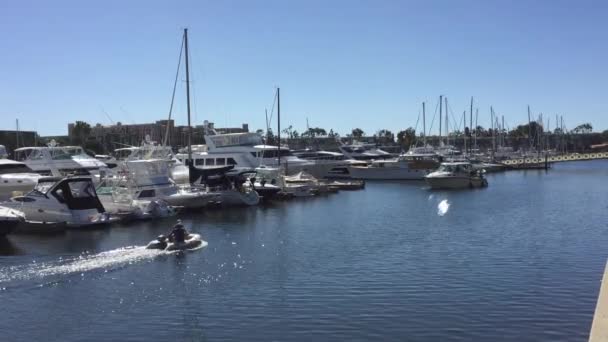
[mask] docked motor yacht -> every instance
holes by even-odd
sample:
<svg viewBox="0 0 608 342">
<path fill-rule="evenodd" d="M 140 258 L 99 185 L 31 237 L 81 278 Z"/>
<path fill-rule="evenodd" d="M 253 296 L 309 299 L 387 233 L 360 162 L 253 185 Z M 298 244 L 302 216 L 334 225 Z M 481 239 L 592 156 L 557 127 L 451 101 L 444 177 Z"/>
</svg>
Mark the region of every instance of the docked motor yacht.
<svg viewBox="0 0 608 342">
<path fill-rule="evenodd" d="M 140 160 L 157 159 L 166 160 L 169 164 L 169 170 L 171 179 L 177 183 L 182 184 L 188 182 L 188 168 L 176 158 L 171 147 L 159 145 L 153 142 L 149 142 L 147 138 L 139 147 L 134 146 L 116 149 L 113 153 L 115 159 L 118 166 L 123 166 L 126 161 Z"/>
<path fill-rule="evenodd" d="M 289 149 L 285 146 L 278 147 L 264 144 L 260 135 L 256 133 L 241 133 L 217 134 L 212 128 L 206 128 L 206 132 L 205 139 L 206 145 L 192 145 L 192 157 L 194 166 L 199 169 L 213 168 L 233 165 L 236 170 L 253 169 L 261 165 L 273 167 L 278 167 L 279 156 L 281 165 L 290 175 L 301 171 L 310 171 L 314 167 L 314 163 L 299 158 L 293 155 Z M 180 149 L 180 153 L 176 154 L 177 159 L 186 164 L 188 157 L 187 151 Z"/>
<path fill-rule="evenodd" d="M 44 175 L 48 175 L 59 176 L 71 174 L 89 174 L 94 175 L 96 180 L 98 176 L 108 173 L 109 170 L 106 164 L 86 154 L 81 146 L 58 146 L 52 142 L 47 147 L 26 147 L 15 149 L 15 160 L 25 163 L 31 169 L 35 172 Z"/>
<path fill-rule="evenodd" d="M 340 151 L 349 159 L 353 159 L 361 161 L 369 161 L 381 159 L 390 159 L 395 157 L 394 155 L 378 148 L 376 144 L 370 143 L 354 142 L 350 145 L 341 143 L 339 147 Z"/>
<path fill-rule="evenodd" d="M 18 195 L 20 193 L 25 193 L 31 191 L 36 185 L 41 175 L 32 171 L 28 166 L 23 163 L 7 159 L 0 159 L 0 201 L 7 200 L 11 197 Z"/>
<path fill-rule="evenodd" d="M 432 189 L 451 189 L 474 188 L 484 187 L 488 185 L 487 180 L 485 179 L 483 170 L 475 170 L 470 162 L 445 162 L 440 165 L 438 170 L 429 174 L 425 178 L 426 181 Z"/>
<path fill-rule="evenodd" d="M 120 202 L 124 202 L 124 198 L 141 201 L 156 201 L 160 200 L 166 202 L 169 206 L 190 209 L 196 209 L 204 207 L 218 200 L 219 195 L 198 189 L 194 189 L 189 186 L 178 186 L 170 177 L 169 168 L 170 166 L 168 161 L 164 159 L 142 159 L 140 160 L 129 160 L 125 162 L 125 166 L 118 170 L 118 176 L 111 178 L 105 180 L 105 186 L 113 186 L 113 202 L 118 197 L 122 198 Z M 102 199 L 109 202 L 111 198 L 103 197 Z"/>
<path fill-rule="evenodd" d="M 16 196 L 5 202 L 0 203 L 0 208 L 8 208 L 20 212 L 26 221 L 37 222 L 50 222 L 54 223 L 65 222 L 68 226 L 77 227 L 94 225 L 110 222 L 110 218 L 98 198 L 91 177 L 75 176 L 73 177 L 44 177 L 40 178 L 34 190 L 23 196 Z"/>
<path fill-rule="evenodd" d="M 351 178 L 350 169 L 353 166 L 366 166 L 368 162 L 348 158 L 342 153 L 326 151 L 303 150 L 305 151 L 294 151 L 293 154 L 299 158 L 310 161 L 315 164 L 311 169 L 311 174 L 317 178 Z"/>
<path fill-rule="evenodd" d="M 190 165 L 190 180 L 193 188 L 211 193 L 219 197 L 216 203 L 225 206 L 235 206 L 243 205 L 250 206 L 257 205 L 260 201 L 260 197 L 253 187 L 245 186 L 248 180 L 246 176 L 250 171 L 245 171 L 237 170 L 237 172 L 232 171 L 235 166 L 228 166 L 212 168 L 200 169 Z"/>
<path fill-rule="evenodd" d="M 436 155 L 432 154 L 425 154 L 408 153 L 400 155 L 398 158 L 382 160 L 375 160 L 368 166 L 355 166 L 351 167 L 351 175 L 353 179 L 374 180 L 422 180 L 428 174 L 435 170 L 439 165 L 439 161 Z"/>
</svg>

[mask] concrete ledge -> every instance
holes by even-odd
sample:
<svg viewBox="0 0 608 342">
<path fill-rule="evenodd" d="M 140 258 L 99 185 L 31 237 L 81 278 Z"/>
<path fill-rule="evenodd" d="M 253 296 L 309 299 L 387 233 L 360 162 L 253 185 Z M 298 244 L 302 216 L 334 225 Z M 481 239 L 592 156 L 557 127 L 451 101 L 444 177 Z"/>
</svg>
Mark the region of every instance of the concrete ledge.
<svg viewBox="0 0 608 342">
<path fill-rule="evenodd" d="M 601 342 L 608 341 L 608 262 L 603 275 L 600 289 L 590 333 L 589 342 Z"/>
</svg>

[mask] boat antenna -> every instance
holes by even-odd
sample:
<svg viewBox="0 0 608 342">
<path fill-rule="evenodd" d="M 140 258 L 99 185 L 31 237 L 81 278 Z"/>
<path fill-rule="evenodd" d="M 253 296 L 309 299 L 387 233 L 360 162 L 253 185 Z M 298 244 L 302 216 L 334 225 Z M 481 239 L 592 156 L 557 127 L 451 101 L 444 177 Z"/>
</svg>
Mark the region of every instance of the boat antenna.
<svg viewBox="0 0 608 342">
<path fill-rule="evenodd" d="M 170 127 L 169 122 L 171 121 L 172 115 L 172 111 L 174 103 L 175 96 L 177 84 L 181 64 L 183 49 L 184 51 L 184 46 L 185 36 L 184 36 L 181 43 L 177 69 L 175 77 L 170 106 L 167 124 L 166 131 L 163 141 L 163 146 L 167 146 L 168 138 L 170 134 Z"/>
</svg>

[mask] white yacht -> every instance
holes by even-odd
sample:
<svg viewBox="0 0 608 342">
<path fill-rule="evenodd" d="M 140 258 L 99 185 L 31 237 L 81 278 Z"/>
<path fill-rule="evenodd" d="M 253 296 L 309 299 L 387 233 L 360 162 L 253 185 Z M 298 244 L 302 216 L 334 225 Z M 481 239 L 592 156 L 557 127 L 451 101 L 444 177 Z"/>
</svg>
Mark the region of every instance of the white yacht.
<svg viewBox="0 0 608 342">
<path fill-rule="evenodd" d="M 121 202 L 124 202 L 124 198 L 129 198 L 140 201 L 156 201 L 160 200 L 165 202 L 170 206 L 188 209 L 195 209 L 204 207 L 218 200 L 219 195 L 200 190 L 193 190 L 190 186 L 186 187 L 180 187 L 171 180 L 169 170 L 170 166 L 168 161 L 164 159 L 143 159 L 139 160 L 129 160 L 125 162 L 125 166 L 119 169 L 116 177 L 105 180 L 105 187 L 112 186 L 111 197 L 102 196 L 104 202 L 116 202 L 117 198 L 121 198 Z M 107 190 L 102 193 L 106 194 Z"/>
<path fill-rule="evenodd" d="M 321 151 L 306 150 L 302 151 L 293 152 L 293 154 L 301 159 L 307 160 L 314 163 L 311 174 L 316 178 L 351 178 L 351 174 L 350 171 L 352 166 L 366 166 L 368 162 L 348 158 L 342 153 L 327 151 Z"/>
<path fill-rule="evenodd" d="M 426 181 L 432 189 L 451 189 L 474 188 L 484 187 L 488 185 L 487 181 L 483 175 L 484 171 L 482 170 L 475 170 L 470 162 L 446 162 L 441 164 L 438 170 L 429 174 L 425 178 Z"/>
<path fill-rule="evenodd" d="M 246 175 L 252 170 L 248 170 L 233 172 L 234 166 L 229 166 L 201 169 L 191 166 L 190 173 L 190 180 L 193 188 L 203 190 L 218 196 L 217 204 L 225 206 L 250 206 L 257 205 L 260 201 L 260 197 L 253 187 L 246 185 L 248 180 Z"/>
<path fill-rule="evenodd" d="M 176 158 L 171 147 L 157 144 L 149 141 L 149 137 L 141 144 L 143 145 L 137 147 L 133 146 L 116 149 L 113 153 L 115 159 L 118 166 L 124 166 L 126 161 L 157 159 L 166 160 L 169 164 L 169 170 L 171 179 L 177 183 L 181 184 L 188 183 L 188 168 Z"/>
<path fill-rule="evenodd" d="M 6 200 L 20 193 L 25 193 L 34 189 L 41 175 L 32 171 L 28 166 L 23 163 L 7 159 L 0 159 L 0 200 Z"/>
<path fill-rule="evenodd" d="M 192 156 L 195 167 L 200 169 L 211 168 L 233 165 L 235 169 L 253 169 L 261 165 L 273 167 L 278 167 L 278 161 L 280 156 L 281 166 L 290 174 L 296 173 L 302 171 L 311 171 L 315 163 L 295 157 L 288 148 L 284 146 L 278 147 L 263 144 L 262 137 L 256 133 L 246 133 L 214 134 L 214 129 L 207 129 L 208 135 L 205 136 L 206 145 L 192 145 Z M 180 162 L 185 163 L 188 157 L 187 151 L 184 149 L 175 155 Z"/>
<path fill-rule="evenodd" d="M 340 151 L 349 159 L 353 159 L 361 161 L 368 161 L 382 159 L 389 159 L 394 158 L 394 155 L 378 148 L 376 144 L 370 143 L 353 142 L 353 143 L 349 145 L 345 144 L 341 144 L 339 147 Z"/>
<path fill-rule="evenodd" d="M 57 176 L 66 175 L 72 173 L 98 175 L 109 172 L 109 170 L 106 164 L 86 154 L 81 146 L 57 146 L 52 141 L 49 146 L 43 147 L 26 147 L 15 149 L 15 160 L 24 163 L 35 172 L 40 174 Z"/>
<path fill-rule="evenodd" d="M 351 176 L 356 179 L 371 180 L 422 180 L 428 174 L 434 171 L 439 166 L 439 162 L 437 156 L 433 154 L 424 154 L 409 153 L 400 155 L 398 158 L 382 160 L 375 160 L 368 166 L 355 166 L 351 167 Z"/>
<path fill-rule="evenodd" d="M 23 196 L 17 196 L 10 199 L 10 201 L 0 203 L 0 207 L 8 208 L 19 212 L 27 222 L 56 223 L 64 223 L 69 226 L 78 227 L 100 224 L 110 222 L 110 218 L 98 198 L 91 177 L 75 176 L 77 177 L 44 177 L 40 178 L 34 190 Z"/>
</svg>

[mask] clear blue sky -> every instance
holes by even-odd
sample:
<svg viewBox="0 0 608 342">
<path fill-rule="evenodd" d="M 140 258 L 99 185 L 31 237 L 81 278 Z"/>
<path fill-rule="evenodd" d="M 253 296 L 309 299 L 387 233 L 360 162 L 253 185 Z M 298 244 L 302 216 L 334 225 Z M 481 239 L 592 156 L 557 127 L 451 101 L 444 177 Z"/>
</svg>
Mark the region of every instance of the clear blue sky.
<svg viewBox="0 0 608 342">
<path fill-rule="evenodd" d="M 608 129 L 608 112 L 605 98 L 608 88 L 608 2 L 604 1 L 316 1 L 256 1 L 0 1 L 0 129 L 13 129 L 17 117 L 23 129 L 37 130 L 43 135 L 67 134 L 67 124 L 76 120 L 107 124 L 112 120 L 127 123 L 149 122 L 167 117 L 183 27 L 189 27 L 192 64 L 194 122 L 200 125 L 205 118 L 223 127 L 249 123 L 252 129 L 265 127 L 264 109 L 271 106 L 275 87 L 281 86 L 282 124 L 304 131 L 307 116 L 311 125 L 346 133 L 358 126 L 369 134 L 386 127 L 394 132 L 416 124 L 422 101 L 427 101 L 427 123 L 431 121 L 439 94 L 447 95 L 455 116 L 461 116 L 473 95 L 479 111 L 479 123 L 488 128 L 490 104 L 511 127 L 527 120 L 526 105 L 531 105 L 534 116 L 541 112 L 551 117 L 551 127 L 556 114 L 562 114 L 568 127 L 590 121 L 596 131 Z M 176 112 L 177 123 L 186 123 L 184 82 L 179 83 Z"/>
</svg>

